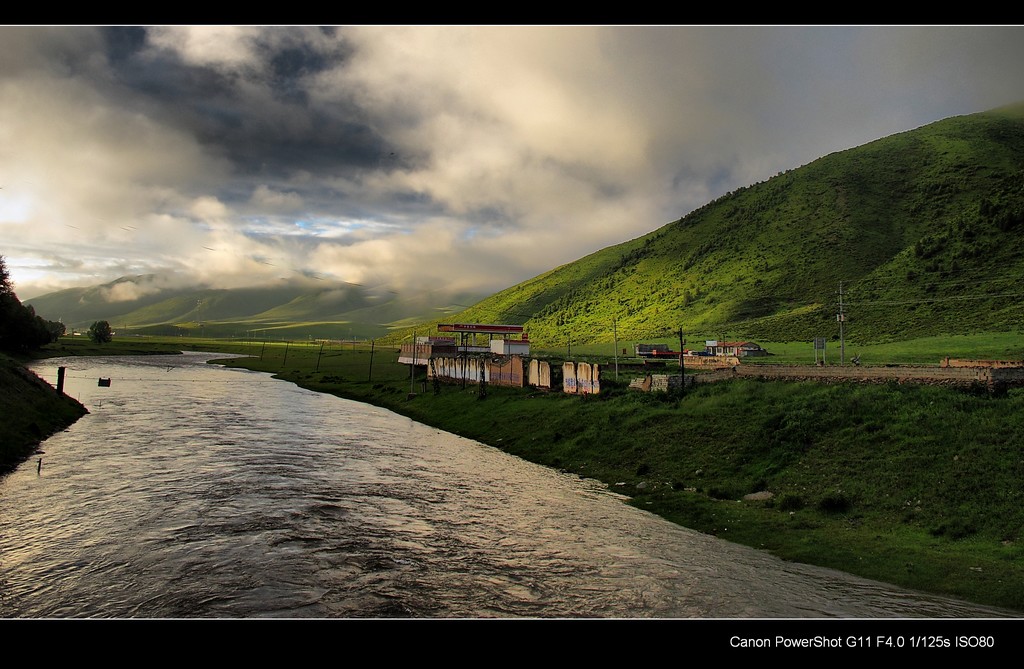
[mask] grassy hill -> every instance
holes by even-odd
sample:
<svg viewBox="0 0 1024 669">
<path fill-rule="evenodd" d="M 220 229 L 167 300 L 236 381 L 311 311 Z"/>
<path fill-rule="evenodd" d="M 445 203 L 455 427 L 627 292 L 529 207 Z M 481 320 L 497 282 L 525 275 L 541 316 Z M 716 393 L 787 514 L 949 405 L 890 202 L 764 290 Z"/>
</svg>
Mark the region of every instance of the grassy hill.
<svg viewBox="0 0 1024 669">
<path fill-rule="evenodd" d="M 601 251 L 505 290 L 456 316 L 455 320 L 525 324 L 534 342 L 561 345 L 569 335 L 581 342 L 611 341 L 616 326 L 619 339 L 654 337 L 679 330 L 785 341 L 838 336 L 836 318 L 842 288 L 847 336 L 865 343 L 917 336 L 1014 328 L 1024 315 L 1015 287 L 1024 275 L 1024 104 L 950 119 L 827 156 L 754 185 L 734 191 L 645 236 Z"/>
<path fill-rule="evenodd" d="M 153 275 L 123 277 L 103 285 L 59 291 L 27 301 L 37 312 L 54 320 L 61 319 L 69 329 L 85 330 L 94 321 L 107 319 L 120 334 L 198 335 L 218 337 L 323 338 L 375 338 L 407 323 L 426 320 L 453 303 L 465 304 L 477 301 L 482 296 L 431 291 L 416 294 L 376 293 L 352 284 L 302 281 L 284 282 L 276 285 L 229 289 L 201 287 L 164 287 L 161 277 Z"/>
</svg>

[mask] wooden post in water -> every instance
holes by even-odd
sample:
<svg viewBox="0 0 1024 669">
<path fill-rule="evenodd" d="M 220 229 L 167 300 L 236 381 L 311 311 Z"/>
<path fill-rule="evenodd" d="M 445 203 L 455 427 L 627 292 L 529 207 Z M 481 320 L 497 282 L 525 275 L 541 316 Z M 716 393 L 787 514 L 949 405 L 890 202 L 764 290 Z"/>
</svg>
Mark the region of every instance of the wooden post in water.
<svg viewBox="0 0 1024 669">
<path fill-rule="evenodd" d="M 65 377 L 66 367 L 60 366 L 58 368 L 57 385 L 56 390 L 59 395 L 64 395 L 64 381 Z"/>
</svg>

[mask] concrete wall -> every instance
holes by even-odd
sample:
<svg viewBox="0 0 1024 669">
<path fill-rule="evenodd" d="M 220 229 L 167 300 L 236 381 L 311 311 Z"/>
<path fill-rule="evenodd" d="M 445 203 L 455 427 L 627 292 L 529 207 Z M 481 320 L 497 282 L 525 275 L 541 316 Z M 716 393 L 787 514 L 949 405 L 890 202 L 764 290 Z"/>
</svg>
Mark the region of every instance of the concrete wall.
<svg viewBox="0 0 1024 669">
<path fill-rule="evenodd" d="M 541 361 L 536 359 L 532 359 L 529 364 L 528 371 L 528 384 L 534 387 L 550 389 L 552 386 L 550 364 L 546 361 Z"/>
<path fill-rule="evenodd" d="M 438 357 L 433 359 L 434 371 L 440 380 L 451 381 L 464 381 L 476 383 L 482 378 L 488 382 L 488 371 L 479 358 L 466 356 L 467 357 Z M 434 377 L 428 366 L 428 377 Z"/>
<path fill-rule="evenodd" d="M 570 394 L 597 394 L 601 391 L 599 378 L 600 372 L 599 365 L 582 362 L 578 363 L 570 362 L 563 362 L 563 392 Z"/>
<path fill-rule="evenodd" d="M 489 376 L 488 383 L 495 385 L 517 387 L 524 387 L 525 383 L 523 366 L 523 362 L 521 356 L 512 356 L 499 362 L 488 361 L 488 370 Z"/>
<path fill-rule="evenodd" d="M 487 357 L 437 357 L 433 358 L 433 371 L 428 366 L 428 377 L 436 376 L 443 381 L 477 383 L 483 378 L 486 383 L 501 386 L 524 387 L 528 384 L 535 387 L 552 388 L 552 377 L 550 364 L 545 361 L 531 360 L 527 363 L 519 356 L 504 358 L 497 362 Z M 596 394 L 600 392 L 600 368 L 598 364 L 565 362 L 563 366 L 562 375 L 563 380 L 562 391 L 571 394 Z"/>
<path fill-rule="evenodd" d="M 428 366 L 428 377 L 432 379 L 435 373 L 440 380 L 458 382 L 479 383 L 482 378 L 485 383 L 504 386 L 523 387 L 524 383 L 523 362 L 521 357 L 513 356 L 498 363 L 486 358 L 464 356 L 466 357 L 434 357 L 433 362 L 433 372 Z"/>
<path fill-rule="evenodd" d="M 576 394 L 577 390 L 576 385 L 576 363 L 568 361 L 563 363 L 562 373 L 563 381 L 563 392 L 569 394 Z"/>
<path fill-rule="evenodd" d="M 599 376 L 600 374 L 599 365 L 582 362 L 577 365 L 577 392 L 581 394 L 598 394 L 600 391 L 600 383 Z"/>
</svg>

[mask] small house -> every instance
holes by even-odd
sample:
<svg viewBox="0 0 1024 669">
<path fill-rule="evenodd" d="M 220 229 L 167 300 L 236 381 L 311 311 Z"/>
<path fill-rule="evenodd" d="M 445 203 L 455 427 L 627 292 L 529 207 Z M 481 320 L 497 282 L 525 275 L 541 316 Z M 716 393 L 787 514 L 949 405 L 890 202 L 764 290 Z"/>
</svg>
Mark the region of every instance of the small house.
<svg viewBox="0 0 1024 669">
<path fill-rule="evenodd" d="M 753 342 L 729 342 L 714 340 L 706 340 L 706 350 L 709 355 L 720 356 L 733 356 L 737 357 L 758 356 L 768 355 L 767 351 L 757 344 Z"/>
<path fill-rule="evenodd" d="M 490 339 L 490 352 L 495 355 L 508 356 L 514 355 L 523 356 L 529 356 L 530 344 L 528 340 L 497 339 Z"/>
</svg>

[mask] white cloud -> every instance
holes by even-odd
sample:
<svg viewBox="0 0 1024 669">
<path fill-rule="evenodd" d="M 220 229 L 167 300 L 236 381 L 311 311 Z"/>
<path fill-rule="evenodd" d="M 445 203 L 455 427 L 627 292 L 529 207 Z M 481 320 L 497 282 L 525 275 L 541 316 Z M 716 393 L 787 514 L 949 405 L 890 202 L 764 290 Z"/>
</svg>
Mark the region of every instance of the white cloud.
<svg viewBox="0 0 1024 669">
<path fill-rule="evenodd" d="M 185 63 L 196 66 L 208 66 L 220 69 L 234 70 L 250 68 L 259 61 L 256 45 L 257 40 L 263 32 L 260 28 L 213 25 L 203 26 L 163 26 L 151 28 L 148 32 L 148 41 L 153 48 L 173 52 Z"/>
<path fill-rule="evenodd" d="M 223 222 L 231 213 L 228 207 L 216 197 L 210 196 L 202 196 L 195 199 L 189 208 L 190 213 L 197 217 L 208 224 L 215 225 Z"/>
</svg>

